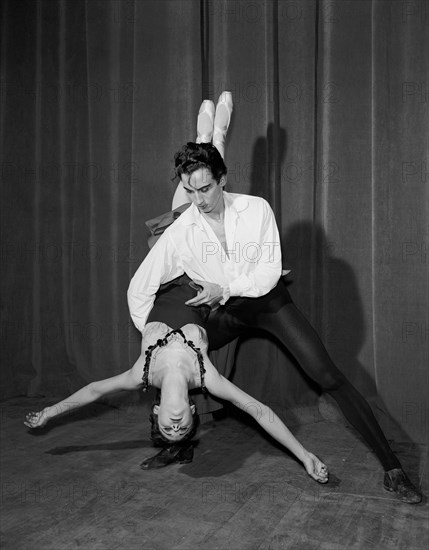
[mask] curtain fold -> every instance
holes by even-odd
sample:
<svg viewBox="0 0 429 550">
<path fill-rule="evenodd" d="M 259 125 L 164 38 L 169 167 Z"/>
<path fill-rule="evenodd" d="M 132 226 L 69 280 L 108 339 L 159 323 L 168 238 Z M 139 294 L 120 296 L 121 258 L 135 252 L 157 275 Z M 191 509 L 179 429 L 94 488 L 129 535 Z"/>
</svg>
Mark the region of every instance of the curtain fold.
<svg viewBox="0 0 429 550">
<path fill-rule="evenodd" d="M 296 302 L 318 330 L 335 361 L 360 391 L 373 401 L 389 434 L 397 430 L 404 439 L 423 440 L 427 429 L 428 301 L 427 257 L 428 235 L 428 19 L 422 3 L 387 0 L 271 0 L 121 0 L 5 0 L 2 4 L 1 70 L 2 242 L 2 396 L 29 395 L 63 396 L 92 380 L 111 376 L 129 368 L 138 355 L 140 338 L 129 318 L 126 300 L 128 282 L 147 252 L 145 221 L 169 209 L 173 192 L 172 155 L 184 142 L 195 139 L 197 113 L 201 99 L 216 99 L 224 89 L 233 92 L 234 112 L 227 142 L 228 190 L 264 196 L 274 209 L 281 233 L 285 268 L 292 269 L 289 288 Z M 286 352 L 263 334 L 252 335 L 239 349 L 234 380 L 249 393 L 275 406 L 277 411 L 317 403 L 317 393 Z"/>
</svg>

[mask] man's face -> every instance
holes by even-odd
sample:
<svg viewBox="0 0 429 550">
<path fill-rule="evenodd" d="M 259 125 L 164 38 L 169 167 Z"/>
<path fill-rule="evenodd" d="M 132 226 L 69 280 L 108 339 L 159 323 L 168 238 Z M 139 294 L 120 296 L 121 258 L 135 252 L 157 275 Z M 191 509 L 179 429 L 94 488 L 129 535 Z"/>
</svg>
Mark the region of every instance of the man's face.
<svg viewBox="0 0 429 550">
<path fill-rule="evenodd" d="M 221 213 L 224 207 L 223 198 L 223 190 L 226 180 L 224 176 L 221 177 L 219 183 L 215 180 L 210 170 L 206 168 L 200 168 L 190 175 L 182 174 L 181 181 L 190 200 L 196 205 L 200 212 L 207 214 L 210 213 Z"/>
</svg>

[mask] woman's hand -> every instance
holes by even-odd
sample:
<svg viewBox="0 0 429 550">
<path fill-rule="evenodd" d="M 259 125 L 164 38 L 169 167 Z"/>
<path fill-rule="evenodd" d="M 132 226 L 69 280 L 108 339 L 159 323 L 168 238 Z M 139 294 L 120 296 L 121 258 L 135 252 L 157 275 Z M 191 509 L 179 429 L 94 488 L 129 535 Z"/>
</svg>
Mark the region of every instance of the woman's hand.
<svg viewBox="0 0 429 550">
<path fill-rule="evenodd" d="M 25 417 L 24 423 L 27 427 L 32 428 L 40 428 L 44 426 L 47 422 L 49 418 L 48 419 L 47 412 L 46 408 L 39 412 L 29 412 Z"/>
<path fill-rule="evenodd" d="M 327 483 L 329 475 L 327 467 L 314 455 L 312 453 L 306 452 L 306 456 L 303 460 L 304 465 L 307 472 L 312 478 L 321 483 Z"/>
</svg>

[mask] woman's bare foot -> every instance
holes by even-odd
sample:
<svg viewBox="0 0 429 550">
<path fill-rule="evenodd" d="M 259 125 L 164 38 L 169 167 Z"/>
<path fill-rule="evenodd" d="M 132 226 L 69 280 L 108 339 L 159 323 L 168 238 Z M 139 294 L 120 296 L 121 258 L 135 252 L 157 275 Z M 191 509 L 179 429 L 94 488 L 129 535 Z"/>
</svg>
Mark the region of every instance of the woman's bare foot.
<svg viewBox="0 0 429 550">
<path fill-rule="evenodd" d="M 41 428 L 47 423 L 49 419 L 47 413 L 47 408 L 46 408 L 39 412 L 29 412 L 25 417 L 24 423 L 27 427 L 32 428 Z"/>
<path fill-rule="evenodd" d="M 307 452 L 307 455 L 303 462 L 307 472 L 311 477 L 320 483 L 327 483 L 329 476 L 328 470 L 325 464 L 319 460 L 316 456 L 311 453 Z"/>
</svg>

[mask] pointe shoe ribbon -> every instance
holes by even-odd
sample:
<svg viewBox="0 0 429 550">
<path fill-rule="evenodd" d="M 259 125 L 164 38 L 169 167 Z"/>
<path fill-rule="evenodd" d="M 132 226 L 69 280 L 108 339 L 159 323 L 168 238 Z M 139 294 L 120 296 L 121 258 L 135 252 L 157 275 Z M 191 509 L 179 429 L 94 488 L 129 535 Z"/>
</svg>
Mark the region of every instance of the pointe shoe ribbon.
<svg viewBox="0 0 429 550">
<path fill-rule="evenodd" d="M 209 143 L 212 141 L 213 133 L 213 128 L 215 112 L 215 107 L 213 101 L 209 100 L 204 100 L 201 105 L 199 111 L 197 119 L 197 134 L 196 143 Z"/>
<path fill-rule="evenodd" d="M 225 141 L 231 118 L 233 107 L 232 93 L 228 91 L 223 91 L 220 96 L 216 108 L 214 120 L 213 139 L 213 144 L 218 150 L 222 157 L 224 157 Z"/>
</svg>

